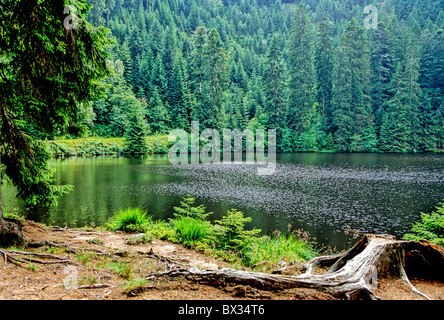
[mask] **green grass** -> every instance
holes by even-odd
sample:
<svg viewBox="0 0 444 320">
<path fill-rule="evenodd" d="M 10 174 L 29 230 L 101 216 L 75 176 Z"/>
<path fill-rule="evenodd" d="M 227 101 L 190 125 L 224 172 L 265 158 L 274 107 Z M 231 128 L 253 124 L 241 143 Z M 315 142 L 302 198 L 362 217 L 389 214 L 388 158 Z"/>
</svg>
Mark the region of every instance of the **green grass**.
<svg viewBox="0 0 444 320">
<path fill-rule="evenodd" d="M 129 264 L 122 262 L 111 262 L 107 264 L 104 266 L 115 272 L 121 277 L 127 280 L 130 279 L 131 279 L 132 271 L 131 267 Z"/>
<path fill-rule="evenodd" d="M 131 293 L 131 292 L 139 290 L 143 290 L 143 287 L 147 285 L 149 281 L 147 279 L 143 278 L 135 279 L 131 278 L 126 281 L 121 285 L 124 289 L 124 292 L 127 294 Z"/>
<path fill-rule="evenodd" d="M 286 234 L 282 234 L 264 237 L 260 238 L 244 248 L 243 257 L 243 263 L 250 267 L 258 263 L 265 261 L 275 264 L 283 261 L 289 263 L 296 261 L 302 262 L 316 257 L 317 253 L 312 244 L 306 240 L 299 237 L 292 233 L 288 233 Z"/>
<path fill-rule="evenodd" d="M 172 224 L 175 232 L 180 242 L 186 245 L 191 246 L 196 243 L 200 241 L 201 242 L 207 240 L 212 233 L 211 226 L 210 222 L 195 219 L 190 217 L 182 217 L 172 220 Z"/>
<path fill-rule="evenodd" d="M 114 231 L 122 231 L 132 233 L 145 232 L 147 227 L 152 221 L 151 216 L 147 216 L 147 212 L 139 208 L 126 208 L 128 209 L 118 211 L 110 218 L 108 223 L 107 228 Z"/>
</svg>

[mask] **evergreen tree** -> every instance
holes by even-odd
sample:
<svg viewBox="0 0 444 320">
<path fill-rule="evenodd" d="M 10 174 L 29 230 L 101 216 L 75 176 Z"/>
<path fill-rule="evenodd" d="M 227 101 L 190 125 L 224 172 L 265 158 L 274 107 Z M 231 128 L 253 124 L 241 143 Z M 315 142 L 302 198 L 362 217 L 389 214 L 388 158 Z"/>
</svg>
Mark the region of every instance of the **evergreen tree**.
<svg viewBox="0 0 444 320">
<path fill-rule="evenodd" d="M 303 3 L 300 3 L 296 10 L 289 40 L 289 50 L 288 54 L 289 64 L 289 93 L 288 112 L 287 116 L 288 126 L 298 132 L 302 132 L 308 129 L 308 115 L 315 102 L 315 77 L 313 51 L 313 27 L 311 23 L 309 15 Z"/>
<path fill-rule="evenodd" d="M 425 151 L 429 151 L 435 148 L 444 149 L 444 33 L 443 29 L 439 29 L 433 34 L 426 30 L 423 37 L 421 58 L 420 63 L 420 76 L 419 81 L 422 91 L 422 102 L 420 108 L 420 121 L 422 130 L 421 139 Z"/>
<path fill-rule="evenodd" d="M 167 105 L 165 106 L 160 93 L 158 87 L 154 87 L 154 91 L 149 103 L 147 115 L 148 122 L 150 126 L 151 131 L 156 134 L 164 134 L 168 132 L 170 128 L 170 118 Z"/>
<path fill-rule="evenodd" d="M 135 95 L 143 105 L 148 104 L 147 116 L 154 106 L 170 119 L 160 125 L 163 133 L 168 127 L 187 129 L 191 120 L 199 120 L 202 128 L 220 128 L 228 123 L 232 126 L 257 126 L 259 122 L 267 128 L 278 129 L 278 144 L 284 146 L 283 150 L 316 150 L 323 149 L 346 151 L 376 151 L 379 137 L 381 143 L 380 150 L 397 150 L 426 151 L 444 148 L 443 101 L 443 43 L 444 13 L 441 0 L 410 1 L 392 0 L 381 6 L 378 29 L 364 31 L 362 24 L 362 1 L 305 0 L 306 4 L 290 5 L 285 1 L 256 0 L 252 1 L 176 0 L 90 0 L 94 6 L 88 18 L 101 25 L 108 25 L 119 44 L 111 61 L 121 60 L 125 67 L 124 77 L 128 86 L 128 96 Z M 422 89 L 417 98 L 410 129 L 403 125 L 397 127 L 403 116 L 391 112 L 405 101 L 400 93 L 394 98 L 397 91 L 393 79 L 397 74 L 397 80 L 405 79 L 405 69 L 409 58 L 405 51 L 409 39 L 405 35 L 413 32 L 422 51 L 412 60 L 420 62 L 418 83 Z M 93 103 L 97 118 L 90 129 L 97 134 L 121 134 L 121 119 L 125 118 L 125 111 L 118 118 L 126 88 L 116 84 L 106 99 Z M 408 133 L 413 136 L 407 148 L 398 141 Z M 87 123 L 85 118 L 70 129 L 80 128 Z M 390 131 L 397 132 L 396 139 L 391 140 Z M 401 66 L 398 75 L 395 70 L 400 62 Z M 153 100 L 154 90 L 158 93 Z"/>
<path fill-rule="evenodd" d="M 409 40 L 404 49 L 404 58 L 399 62 L 391 84 L 391 88 L 393 96 L 388 103 L 389 107 L 387 111 L 388 115 L 386 118 L 387 123 L 383 123 L 384 128 L 391 137 L 385 141 L 385 145 L 381 145 L 382 150 L 390 150 L 393 152 L 418 152 L 419 144 L 420 126 L 418 109 L 421 90 L 418 83 L 419 77 L 419 52 L 418 47 L 415 43 L 413 34 L 408 35 Z"/>
<path fill-rule="evenodd" d="M 332 124 L 332 112 L 331 108 L 332 92 L 332 80 L 334 60 L 334 48 L 332 36 L 332 28 L 329 22 L 325 16 L 319 24 L 317 30 L 317 38 L 315 48 L 315 66 L 317 78 L 317 101 L 320 106 L 324 125 L 323 126 L 326 131 L 330 131 Z"/>
<path fill-rule="evenodd" d="M 53 170 L 48 167 L 48 162 L 51 157 L 44 142 L 33 139 L 22 130 L 24 124 L 31 124 L 46 134 L 53 134 L 57 128 L 66 128 L 70 123 L 78 121 L 81 111 L 80 105 L 101 97 L 103 93 L 100 83 L 110 73 L 106 63 L 108 56 L 105 47 L 112 43 L 107 37 L 108 31 L 103 28 L 96 28 L 84 19 L 92 6 L 83 0 L 76 1 L 77 14 L 79 18 L 76 30 L 64 27 L 60 20 L 65 1 L 57 0 L 50 1 L 46 0 L 39 1 L 30 6 L 28 1 L 18 0 L 2 0 L 0 11 L 0 75 L 0 154 L 2 170 L 0 177 L 0 245 L 10 245 L 9 240 L 23 241 L 17 233 L 11 232 L 3 218 L 1 196 L 1 175 L 6 174 L 17 189 L 17 195 L 31 205 L 51 206 L 56 204 L 59 197 L 72 188 L 64 186 L 54 186 Z"/>
<path fill-rule="evenodd" d="M 223 44 L 219 34 L 215 28 L 210 30 L 205 48 L 205 62 L 204 66 L 205 74 L 205 90 L 208 97 L 208 106 L 209 111 L 206 126 L 214 128 L 221 128 L 221 124 L 218 117 L 221 112 L 221 108 L 225 91 L 226 91 L 228 84 L 228 63 L 229 59 L 228 52 L 223 48 Z"/>
<path fill-rule="evenodd" d="M 139 101 L 131 106 L 129 112 L 128 119 L 125 130 L 126 146 L 126 152 L 130 154 L 135 155 L 144 154 L 148 152 L 148 148 L 146 140 L 149 131 L 149 127 L 145 119 L 144 111 Z"/>
<path fill-rule="evenodd" d="M 284 68 L 280 52 L 277 35 L 274 35 L 270 45 L 270 47 L 266 57 L 264 74 L 263 79 L 263 84 L 265 96 L 265 111 L 269 119 L 268 127 L 274 129 L 281 129 L 285 123 L 285 118 L 286 114 L 285 111 L 286 101 L 284 93 L 285 88 L 284 77 Z"/>
<path fill-rule="evenodd" d="M 387 29 L 385 20 L 379 21 L 378 30 L 373 30 L 369 33 L 371 37 L 370 41 L 371 47 L 372 88 L 371 94 L 373 106 L 373 112 L 375 116 L 375 127 L 377 132 L 379 132 L 379 128 L 382 122 L 382 117 L 388 108 L 388 102 L 392 96 L 390 92 L 390 84 L 395 67 L 394 62 L 394 58 L 392 50 L 392 46 L 389 33 Z"/>
<path fill-rule="evenodd" d="M 373 118 L 369 96 L 369 81 L 371 77 L 370 66 L 370 57 L 363 29 L 354 18 L 347 25 L 338 50 L 333 73 L 333 123 L 335 131 L 335 140 L 340 151 L 375 151 L 377 140 L 373 124 Z"/>
<path fill-rule="evenodd" d="M 124 42 L 119 48 L 119 55 L 120 59 L 123 63 L 124 67 L 124 77 L 128 85 L 132 85 L 133 75 L 133 65 L 131 57 L 131 53 L 127 42 Z"/>
</svg>

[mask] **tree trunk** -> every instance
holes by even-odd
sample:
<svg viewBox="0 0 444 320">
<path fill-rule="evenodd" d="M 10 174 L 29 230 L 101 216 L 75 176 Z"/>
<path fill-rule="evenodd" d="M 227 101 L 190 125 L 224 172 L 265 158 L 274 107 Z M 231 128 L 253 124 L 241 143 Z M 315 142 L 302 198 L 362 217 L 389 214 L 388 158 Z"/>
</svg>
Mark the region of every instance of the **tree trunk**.
<svg viewBox="0 0 444 320">
<path fill-rule="evenodd" d="M 2 185 L 1 168 L 1 153 L 0 155 L 0 230 L 1 232 L 3 218 L 2 207 L 2 191 L 1 187 Z"/>
<path fill-rule="evenodd" d="M 384 235 L 365 235 L 352 249 L 343 254 L 316 258 L 304 263 L 305 273 L 298 276 L 288 276 L 228 269 L 211 270 L 187 269 L 180 268 L 157 274 L 148 275 L 149 278 L 160 276 L 185 276 L 192 280 L 213 283 L 234 283 L 248 285 L 262 289 L 268 289 L 279 288 L 283 289 L 298 288 L 313 288 L 333 295 L 339 298 L 354 299 L 379 299 L 374 292 L 377 287 L 378 278 L 385 277 L 400 278 L 412 287 L 413 291 L 424 297 L 428 298 L 413 287 L 410 283 L 406 274 L 438 280 L 444 280 L 444 250 L 440 247 L 427 242 L 405 241 L 396 241 L 395 237 Z M 314 267 L 321 265 L 330 266 L 329 270 L 322 274 L 313 274 Z"/>
<path fill-rule="evenodd" d="M 18 221 L 13 221 L 9 219 L 3 219 L 2 205 L 2 201 L 1 182 L 2 184 L 1 176 L 1 172 L 0 173 L 0 247 L 7 246 L 14 244 L 20 244 L 24 242 L 24 240 L 21 223 Z M 1 170 L 1 154 L 0 156 L 0 170 Z"/>
</svg>

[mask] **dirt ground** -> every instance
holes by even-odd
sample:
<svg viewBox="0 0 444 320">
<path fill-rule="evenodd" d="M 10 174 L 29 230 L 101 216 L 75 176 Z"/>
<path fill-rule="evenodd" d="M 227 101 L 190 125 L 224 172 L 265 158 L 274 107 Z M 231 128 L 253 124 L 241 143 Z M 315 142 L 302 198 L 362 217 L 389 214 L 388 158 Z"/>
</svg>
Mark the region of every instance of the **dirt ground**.
<svg viewBox="0 0 444 320">
<path fill-rule="evenodd" d="M 92 230 L 53 228 L 27 221 L 23 228 L 26 239 L 33 243 L 47 241 L 58 246 L 40 245 L 35 248 L 8 248 L 10 255 L 21 260 L 7 261 L 0 253 L 0 300 L 123 300 L 132 299 L 155 300 L 270 300 L 335 300 L 333 296 L 315 290 L 302 288 L 276 291 L 262 291 L 248 286 L 221 284 L 206 285 L 180 278 L 157 277 L 139 284 L 129 279 L 145 279 L 148 274 L 164 271 L 168 269 L 168 263 L 172 262 L 189 267 L 193 266 L 203 269 L 212 269 L 227 267 L 227 263 L 177 245 L 156 239 L 149 243 L 133 245 L 125 243 L 128 235 L 124 233 Z M 422 300 L 426 298 L 414 293 L 404 282 L 379 279 L 376 294 L 383 300 Z M 444 300 L 444 283 L 414 279 L 410 282 L 424 294 L 433 299 Z M 41 255 L 14 255 L 13 251 L 37 252 Z M 116 265 L 128 267 L 120 270 Z"/>
</svg>

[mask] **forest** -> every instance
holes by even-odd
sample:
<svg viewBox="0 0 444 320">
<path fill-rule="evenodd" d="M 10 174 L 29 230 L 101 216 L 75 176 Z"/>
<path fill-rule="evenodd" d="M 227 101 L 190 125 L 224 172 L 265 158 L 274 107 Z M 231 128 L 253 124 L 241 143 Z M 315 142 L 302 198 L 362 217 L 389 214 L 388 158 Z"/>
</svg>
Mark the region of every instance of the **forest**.
<svg viewBox="0 0 444 320">
<path fill-rule="evenodd" d="M 112 147 L 118 149 L 124 139 L 127 154 L 147 153 L 146 141 L 165 150 L 164 138 L 174 129 L 190 130 L 191 122 L 198 121 L 201 129 L 271 129 L 277 131 L 277 145 L 280 152 L 358 152 L 411 153 L 444 151 L 444 0 L 388 0 L 383 2 L 320 0 L 301 2 L 254 0 L 90 0 L 0 0 L 0 299 L 20 299 L 29 295 L 41 299 L 69 298 L 120 299 L 123 293 L 129 298 L 225 298 L 278 299 L 284 297 L 300 299 L 383 299 L 404 298 L 441 299 L 444 262 L 443 239 L 443 203 L 429 214 L 423 213 L 402 241 L 389 234 L 366 233 L 353 246 L 348 235 L 356 239 L 361 231 L 345 226 L 344 250 L 318 248 L 304 230 L 293 230 L 290 222 L 286 233 L 279 230 L 263 236 L 260 229 L 245 227 L 253 219 L 237 209 L 227 210 L 220 220 L 211 220 L 204 204 L 197 204 L 192 194 L 184 198 L 167 219 L 155 220 L 142 207 L 117 210 L 111 217 L 111 202 L 100 201 L 97 174 L 89 179 L 94 190 L 68 185 L 65 178 L 53 179 L 55 169 L 47 164 L 52 157 L 47 142 L 88 137 L 90 143 L 100 145 L 100 138 L 110 138 Z M 322 181 L 322 188 L 300 179 L 304 171 L 289 170 L 297 173 L 289 177 L 291 197 L 322 202 L 330 180 L 336 189 L 357 178 L 396 188 L 396 174 L 405 174 L 401 194 L 411 197 L 406 184 L 425 201 L 422 186 L 444 181 L 440 176 L 441 155 L 431 154 L 437 161 L 429 171 L 405 171 L 403 166 L 387 180 L 388 166 L 356 176 L 346 167 L 348 177 L 334 180 L 334 171 L 313 177 L 313 171 L 304 175 Z M 6 184 L 15 186 L 16 196 L 26 202 L 26 209 L 57 206 L 59 198 L 76 188 L 81 192 L 72 210 L 64 203 L 63 208 L 73 220 L 89 199 L 94 199 L 93 214 L 100 215 L 99 206 L 106 208 L 107 223 L 103 226 L 85 225 L 79 229 L 42 224 L 14 214 L 9 206 L 3 215 L 2 190 Z M 114 162 L 112 170 L 120 176 L 106 176 L 106 198 L 151 198 L 162 203 L 161 197 L 143 188 L 140 197 L 131 191 L 138 189 L 136 178 L 169 184 L 153 175 L 148 178 L 133 165 L 140 159 L 117 157 L 129 162 L 131 183 L 126 182 L 123 167 Z M 358 210 L 361 204 L 370 217 L 367 199 L 375 200 L 362 183 L 355 187 L 365 198 L 353 198 L 337 211 L 328 197 L 327 219 L 338 218 L 349 205 L 352 218 L 362 219 Z M 278 187 L 278 201 L 287 202 L 283 175 L 260 183 Z M 250 194 L 249 190 L 260 190 L 270 207 L 267 189 L 249 187 L 245 178 L 238 191 L 235 183 L 228 187 L 238 193 Z M 202 175 L 216 185 L 215 175 L 230 176 L 228 172 L 206 171 Z M 304 189 L 322 190 L 312 198 Z M 369 173 L 383 174 L 384 178 L 368 179 Z M 234 170 L 236 182 L 247 176 Z M 75 284 L 68 283 L 70 271 L 74 273 Z M 408 292 L 392 282 L 400 280 Z M 113 182 L 124 180 L 122 189 Z M 99 164 L 88 171 L 98 173 Z M 316 224 L 324 216 L 313 216 Z M 73 176 L 79 177 L 76 171 L 66 170 Z M 382 205 L 390 207 L 391 198 Z"/>
<path fill-rule="evenodd" d="M 377 18 L 372 28 L 366 28 L 363 23 L 368 15 L 363 9 L 372 1 L 352 0 L 343 1 L 327 0 L 286 1 L 252 0 L 89 0 L 93 6 L 87 18 L 92 25 L 109 28 L 116 45 L 108 47 L 110 54 L 109 64 L 114 73 L 104 81 L 106 97 L 82 106 L 82 116 L 66 130 L 55 134 L 71 137 L 85 136 L 116 137 L 166 134 L 174 129 L 190 130 L 191 121 L 199 121 L 201 128 L 230 129 L 276 129 L 278 149 L 282 152 L 334 151 L 341 152 L 428 152 L 444 150 L 444 1 L 392 0 L 375 3 Z M 28 126 L 28 133 L 38 138 L 47 138 L 38 129 Z"/>
</svg>

